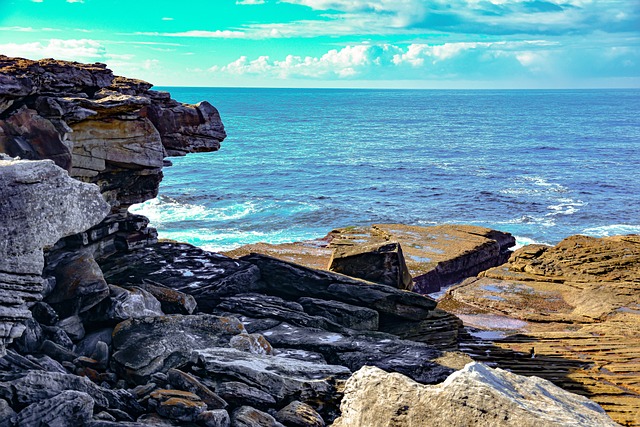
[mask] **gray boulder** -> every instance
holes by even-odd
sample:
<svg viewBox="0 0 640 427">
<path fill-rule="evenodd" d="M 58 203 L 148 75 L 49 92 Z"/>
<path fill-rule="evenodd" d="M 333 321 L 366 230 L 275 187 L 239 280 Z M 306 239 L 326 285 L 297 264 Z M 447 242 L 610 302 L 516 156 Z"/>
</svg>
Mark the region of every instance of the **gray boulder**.
<svg viewBox="0 0 640 427">
<path fill-rule="evenodd" d="M 74 427 L 86 425 L 91 419 L 93 411 L 94 402 L 89 394 L 72 390 L 66 390 L 48 399 L 36 402 L 28 406 L 19 413 L 17 417 L 17 426 L 21 427 L 42 426 L 70 427 Z"/>
<path fill-rule="evenodd" d="M 393 425 L 397 427 L 423 425 L 446 427 L 454 425 L 481 426 L 555 427 L 559 426 L 588 427 L 617 426 L 598 404 L 586 398 L 566 391 L 541 378 L 520 376 L 500 369 L 492 369 L 475 361 L 453 374 L 442 384 L 427 386 L 418 384 L 406 377 L 398 374 L 390 374 L 374 367 L 365 367 L 355 373 L 347 382 L 341 406 L 342 415 L 333 423 L 334 427 L 373 427 Z"/>
</svg>

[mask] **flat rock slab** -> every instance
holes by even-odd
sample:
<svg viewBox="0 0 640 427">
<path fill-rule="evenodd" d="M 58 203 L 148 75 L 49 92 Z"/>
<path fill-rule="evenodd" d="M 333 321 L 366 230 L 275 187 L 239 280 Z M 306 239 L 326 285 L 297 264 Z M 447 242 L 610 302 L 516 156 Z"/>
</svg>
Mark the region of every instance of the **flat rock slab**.
<svg viewBox="0 0 640 427">
<path fill-rule="evenodd" d="M 398 242 L 402 247 L 406 263 L 413 280 L 413 290 L 422 293 L 429 293 L 439 291 L 441 287 L 457 282 L 466 277 L 473 276 L 486 269 L 504 263 L 508 257 L 508 248 L 515 245 L 515 240 L 510 234 L 482 227 L 463 225 L 443 225 L 426 227 L 412 226 L 400 224 L 376 224 L 368 228 L 347 228 L 335 230 L 331 233 L 334 237 L 329 246 L 340 252 L 347 251 L 349 247 L 356 247 L 387 242 Z"/>
<path fill-rule="evenodd" d="M 375 332 L 347 334 L 308 328 L 283 323 L 275 327 L 260 332 L 276 347 L 298 349 L 320 353 L 328 362 L 345 366 L 354 371 L 366 365 L 372 365 L 389 371 L 400 372 L 413 378 L 417 381 L 425 383 L 434 383 L 442 380 L 453 371 L 433 361 L 441 356 L 442 352 L 429 345 L 412 341 L 402 340 L 393 335 Z"/>
<path fill-rule="evenodd" d="M 516 375 L 500 369 L 492 369 L 474 362 L 453 374 L 442 384 L 431 386 L 421 385 L 399 374 L 390 374 L 373 367 L 366 367 L 355 373 L 347 382 L 341 407 L 342 415 L 333 425 L 337 427 L 372 427 L 393 425 L 398 427 L 424 425 L 443 427 L 458 425 L 490 426 L 553 427 L 559 426 L 594 427 L 617 426 L 599 405 L 583 397 L 566 391 L 543 379 Z"/>
<path fill-rule="evenodd" d="M 249 385 L 265 392 L 274 397 L 278 403 L 297 399 L 304 401 L 316 401 L 328 404 L 337 396 L 337 383 L 351 376 L 351 371 L 343 366 L 314 363 L 293 359 L 274 356 L 252 354 L 228 348 L 210 348 L 201 350 L 196 350 L 192 353 L 191 362 L 202 369 L 201 375 L 211 377 L 231 378 Z"/>
<path fill-rule="evenodd" d="M 113 333 L 113 346 L 115 351 L 112 357 L 113 364 L 118 372 L 133 382 L 141 384 L 147 383 L 151 375 L 157 372 L 165 373 L 170 369 L 185 364 L 189 359 L 192 350 L 228 346 L 234 336 L 246 332 L 242 324 L 237 319 L 208 315 L 167 315 L 169 316 L 150 317 L 131 319 L 118 324 Z"/>
<path fill-rule="evenodd" d="M 255 265 L 259 268 L 262 280 L 266 285 L 265 292 L 289 299 L 308 297 L 340 301 L 349 304 L 370 308 L 378 311 L 381 316 L 388 316 L 412 320 L 420 320 L 428 317 L 429 312 L 435 308 L 437 303 L 431 298 L 411 292 L 401 290 L 387 286 L 355 279 L 339 274 L 326 271 L 312 269 L 259 254 L 251 254 L 240 259 Z"/>
<path fill-rule="evenodd" d="M 169 242 L 162 242 L 128 253 L 118 253 L 101 262 L 100 266 L 108 283 L 120 286 L 144 286 L 144 281 L 147 279 L 167 287 L 194 296 L 200 310 L 205 311 L 215 306 L 221 297 L 261 290 L 258 268 L 250 263 L 205 251 L 188 244 Z"/>
<path fill-rule="evenodd" d="M 638 298 L 640 287 L 640 236 L 595 237 L 571 236 L 553 247 L 541 245 L 526 246 L 513 253 L 507 264 L 487 270 L 480 277 L 468 279 L 450 290 L 440 303 L 440 307 L 460 316 L 466 324 L 482 329 L 475 334 L 493 340 L 492 345 L 474 339 L 461 344 L 476 360 L 493 362 L 518 374 L 542 376 L 565 388 L 587 396 L 600 404 L 619 424 L 640 425 L 640 309 Z"/>
</svg>

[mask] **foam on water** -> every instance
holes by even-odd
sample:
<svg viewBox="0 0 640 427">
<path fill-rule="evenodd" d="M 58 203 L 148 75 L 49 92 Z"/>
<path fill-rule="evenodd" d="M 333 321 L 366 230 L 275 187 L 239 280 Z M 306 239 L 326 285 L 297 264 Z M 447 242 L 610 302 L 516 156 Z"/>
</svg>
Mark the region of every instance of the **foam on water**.
<svg viewBox="0 0 640 427">
<path fill-rule="evenodd" d="M 638 145 L 640 134 L 640 91 L 440 91 L 166 88 L 180 101 L 193 103 L 206 99 L 219 109 L 229 136 L 219 152 L 193 154 L 173 160 L 174 166 L 166 169 L 159 198 L 132 209 L 149 217 L 161 236 L 183 240 L 211 249 L 227 249 L 259 241 L 280 243 L 321 237 L 335 227 L 389 223 L 428 225 L 447 223 L 472 224 L 508 231 L 517 236 L 518 246 L 534 242 L 555 243 L 572 234 L 606 235 L 640 231 L 640 189 Z"/>
</svg>

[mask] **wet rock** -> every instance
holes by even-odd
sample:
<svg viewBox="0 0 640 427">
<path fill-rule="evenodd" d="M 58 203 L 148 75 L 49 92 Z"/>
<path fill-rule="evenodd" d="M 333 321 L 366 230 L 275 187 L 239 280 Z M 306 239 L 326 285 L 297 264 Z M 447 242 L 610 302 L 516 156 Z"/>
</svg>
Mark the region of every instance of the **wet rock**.
<svg viewBox="0 0 640 427">
<path fill-rule="evenodd" d="M 233 407 L 243 406 L 245 405 L 260 408 L 266 408 L 274 406 L 277 403 L 272 395 L 257 388 L 250 386 L 242 382 L 230 381 L 221 383 L 215 388 L 218 394 Z"/>
<path fill-rule="evenodd" d="M 269 414 L 247 406 L 243 406 L 234 411 L 231 418 L 231 422 L 234 427 L 285 427 L 277 421 Z"/>
<path fill-rule="evenodd" d="M 230 418 L 228 412 L 224 410 L 218 409 L 220 410 L 212 410 L 204 411 L 198 415 L 196 421 L 204 427 L 230 427 Z"/>
<path fill-rule="evenodd" d="M 329 264 L 328 270 L 349 276 L 402 289 L 412 290 L 413 286 L 411 275 L 405 263 L 404 256 L 400 244 L 396 242 L 387 242 L 367 245 L 347 246 L 336 246 Z"/>
<path fill-rule="evenodd" d="M 355 373 L 347 382 L 341 407 L 342 415 L 332 424 L 336 427 L 350 426 L 386 426 L 390 424 L 398 426 L 421 425 L 427 422 L 432 426 L 472 425 L 513 426 L 553 426 L 564 425 L 597 426 L 617 426 L 605 413 L 600 406 L 585 398 L 563 390 L 548 381 L 534 377 L 522 377 L 500 369 L 492 369 L 474 362 L 449 377 L 444 383 L 432 386 L 420 385 L 399 374 L 390 374 L 373 367 L 365 367 Z"/>
<path fill-rule="evenodd" d="M 138 384 L 146 383 L 152 374 L 158 372 L 166 372 L 171 368 L 180 366 L 188 361 L 193 350 L 224 346 L 228 346 L 231 338 L 237 334 L 245 332 L 244 327 L 237 319 L 208 315 L 169 315 L 161 317 L 148 317 L 128 320 L 119 324 L 114 331 L 113 338 L 114 353 L 111 357 L 117 371 L 126 378 Z"/>
<path fill-rule="evenodd" d="M 336 301 L 318 299 L 317 298 L 301 298 L 297 301 L 303 308 L 305 312 L 313 316 L 320 316 L 344 327 L 356 330 L 369 330 L 373 331 L 378 330 L 379 322 L 379 316 L 377 311 L 365 307 L 361 307 Z"/>
<path fill-rule="evenodd" d="M 427 318 L 430 310 L 435 308 L 436 302 L 430 298 L 425 296 L 392 288 L 388 286 L 361 281 L 327 271 L 315 270 L 259 254 L 251 254 L 241 259 L 256 265 L 260 270 L 262 280 L 268 285 L 265 292 L 286 298 L 294 298 L 309 297 L 333 300 L 374 309 L 382 315 L 417 320 Z"/>
<path fill-rule="evenodd" d="M 49 426 L 72 427 L 84 425 L 89 422 L 92 416 L 94 404 L 93 398 L 86 393 L 70 390 L 65 390 L 54 396 L 43 401 L 38 401 L 28 406 L 19 413 L 17 417 L 17 426 L 40 426 L 45 425 Z"/>
<path fill-rule="evenodd" d="M 219 409 L 223 409 L 227 407 L 227 402 L 211 390 L 192 375 L 189 374 L 176 369 L 170 369 L 168 372 L 168 381 L 171 386 L 177 389 L 190 392 L 195 394 L 206 404 L 208 409 L 212 410 Z"/>
<path fill-rule="evenodd" d="M 331 402 L 336 396 L 336 382 L 349 376 L 350 372 L 346 367 L 334 365 L 323 365 L 275 356 L 257 355 L 226 348 L 210 348 L 193 351 L 191 361 L 201 368 L 199 375 L 210 377 L 222 376 L 243 382 L 270 394 L 279 402 L 285 401 L 294 397 L 302 400 L 315 399 Z"/>
<path fill-rule="evenodd" d="M 86 254 L 80 254 L 69 258 L 59 263 L 54 271 L 56 279 L 56 286 L 52 293 L 47 297 L 47 301 L 62 318 L 85 312 L 109 296 L 109 289 L 100 269 L 92 255 Z"/>
<path fill-rule="evenodd" d="M 275 418 L 284 425 L 294 427 L 324 427 L 325 423 L 322 417 L 310 406 L 302 402 L 294 401 L 283 408 L 276 413 Z"/>
<path fill-rule="evenodd" d="M 430 315 L 426 319 L 415 322 L 405 320 L 401 321 L 387 321 L 382 324 L 380 330 L 397 336 L 402 339 L 423 342 L 439 349 L 448 350 L 456 350 L 458 347 L 460 333 L 463 327 L 463 322 L 456 316 L 441 309 L 437 308 L 428 314 Z"/>
<path fill-rule="evenodd" d="M 4 355 L 6 344 L 21 335 L 25 328 L 22 322 L 32 317 L 26 306 L 39 300 L 43 286 L 42 273 L 44 262 L 42 248 L 52 245 L 60 238 L 83 230 L 99 222 L 108 213 L 108 207 L 95 187 L 70 179 L 67 173 L 50 161 L 18 161 L 0 155 L 0 201 L 0 217 L 4 219 L 0 225 L 0 301 L 2 308 L 0 315 L 0 355 Z"/>
<path fill-rule="evenodd" d="M 243 293 L 260 291 L 263 287 L 259 282 L 259 270 L 252 264 L 208 252 L 187 244 L 163 242 L 129 253 L 119 253 L 100 263 L 108 282 L 127 286 L 138 286 L 148 279 L 170 288 L 193 296 L 197 302 L 199 310 L 209 313 L 217 304 L 222 297 Z"/>
</svg>

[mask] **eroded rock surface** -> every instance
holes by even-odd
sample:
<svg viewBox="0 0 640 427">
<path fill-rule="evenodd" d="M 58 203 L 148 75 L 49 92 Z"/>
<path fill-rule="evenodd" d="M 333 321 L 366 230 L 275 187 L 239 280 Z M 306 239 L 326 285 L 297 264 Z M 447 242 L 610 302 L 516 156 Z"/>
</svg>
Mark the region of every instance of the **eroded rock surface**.
<svg viewBox="0 0 640 427">
<path fill-rule="evenodd" d="M 467 350 L 477 359 L 491 361 L 516 373 L 542 376 L 565 388 L 587 395 L 602 405 L 618 423 L 640 425 L 640 376 L 640 307 L 637 300 L 640 287 L 640 235 L 601 237 L 573 236 L 565 239 L 555 246 L 530 245 L 516 251 L 504 266 L 494 268 L 453 288 L 442 303 L 444 308 L 459 315 L 468 325 L 483 329 L 506 328 L 494 338 L 494 347 L 487 352 L 487 346 L 471 341 Z"/>
<path fill-rule="evenodd" d="M 61 238 L 84 230 L 100 222 L 107 214 L 109 209 L 95 186 L 81 183 L 70 178 L 66 172 L 49 160 L 34 162 L 2 158 L 0 153 L 0 219 L 0 295 L 0 355 L 4 355 L 6 344 L 21 335 L 24 330 L 23 322 L 32 316 L 27 307 L 40 299 L 44 281 L 41 276 L 44 265 L 43 249 L 54 244 Z"/>
<path fill-rule="evenodd" d="M 373 367 L 366 367 L 357 372 L 347 381 L 344 398 L 341 405 L 342 414 L 333 425 L 337 427 L 415 426 L 423 425 L 448 427 L 454 425 L 477 426 L 520 426 L 524 427 L 587 426 L 599 427 L 618 426 L 606 414 L 601 407 L 588 399 L 561 389 L 550 382 L 536 377 L 522 377 L 500 369 L 492 369 L 477 363 L 472 363 L 453 374 L 442 384 L 427 386 L 419 384 L 399 374 L 390 374 Z"/>
</svg>

